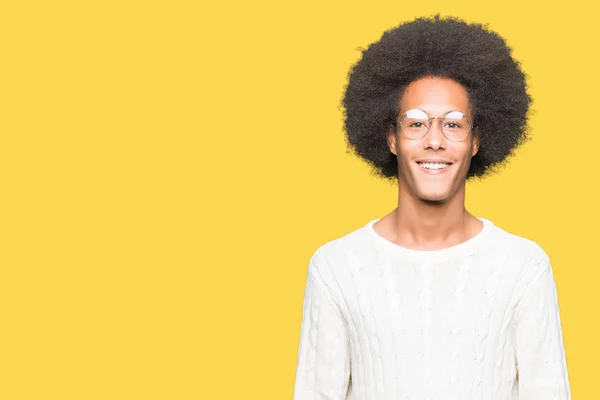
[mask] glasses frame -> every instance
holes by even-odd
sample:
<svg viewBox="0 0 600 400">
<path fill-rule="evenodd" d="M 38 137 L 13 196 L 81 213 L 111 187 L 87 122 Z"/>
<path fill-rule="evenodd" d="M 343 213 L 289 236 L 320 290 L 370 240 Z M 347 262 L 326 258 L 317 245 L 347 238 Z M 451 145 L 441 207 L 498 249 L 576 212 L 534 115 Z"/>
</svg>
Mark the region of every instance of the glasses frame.
<svg viewBox="0 0 600 400">
<path fill-rule="evenodd" d="M 473 130 L 477 126 L 472 123 L 470 118 L 463 112 L 459 110 L 452 110 L 448 112 L 442 117 L 430 117 L 428 113 L 421 109 L 410 109 L 405 112 L 400 119 L 395 121 L 396 131 L 400 130 L 404 136 L 408 138 L 408 139 L 417 140 L 421 139 L 426 136 L 429 132 L 431 128 L 432 124 L 432 120 L 440 119 L 440 130 L 445 138 L 450 141 L 455 142 L 459 142 L 465 140 Z M 427 116 L 429 121 L 429 125 L 426 132 L 422 136 L 417 138 L 409 137 L 402 129 L 402 122 L 406 116 L 409 111 L 413 111 L 415 110 L 421 111 Z M 461 112 L 468 122 L 469 124 L 469 130 L 464 137 L 458 140 L 449 139 L 444 132 L 442 122 L 447 116 L 454 112 Z"/>
</svg>

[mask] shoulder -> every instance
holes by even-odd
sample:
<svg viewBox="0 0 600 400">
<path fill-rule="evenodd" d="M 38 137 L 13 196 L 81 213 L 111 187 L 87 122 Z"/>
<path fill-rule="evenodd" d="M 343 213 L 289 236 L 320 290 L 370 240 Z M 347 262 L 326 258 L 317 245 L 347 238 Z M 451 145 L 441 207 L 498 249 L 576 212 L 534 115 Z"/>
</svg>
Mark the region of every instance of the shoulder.
<svg viewBox="0 0 600 400">
<path fill-rule="evenodd" d="M 535 241 L 531 239 L 514 233 L 494 225 L 493 233 L 490 237 L 490 243 L 491 247 L 498 256 L 505 256 L 513 262 L 517 262 L 521 261 L 527 264 L 543 262 L 547 262 L 549 257 L 545 250 Z"/>
<path fill-rule="evenodd" d="M 540 244 L 529 238 L 510 232 L 499 227 L 495 226 L 494 233 L 491 237 L 490 241 L 494 256 L 495 257 L 502 260 L 502 267 L 506 273 L 505 277 L 511 277 L 510 281 L 514 283 L 514 299 L 517 300 L 522 297 L 535 282 L 546 272 L 552 272 L 550 259 L 548 254 Z"/>
<path fill-rule="evenodd" d="M 310 259 L 309 264 L 309 272 L 318 279 L 324 281 L 335 279 L 335 275 L 339 273 L 340 269 L 344 269 L 351 263 L 361 257 L 362 254 L 369 253 L 369 246 L 365 236 L 365 224 L 339 237 L 330 240 L 322 244 L 315 250 Z"/>
</svg>

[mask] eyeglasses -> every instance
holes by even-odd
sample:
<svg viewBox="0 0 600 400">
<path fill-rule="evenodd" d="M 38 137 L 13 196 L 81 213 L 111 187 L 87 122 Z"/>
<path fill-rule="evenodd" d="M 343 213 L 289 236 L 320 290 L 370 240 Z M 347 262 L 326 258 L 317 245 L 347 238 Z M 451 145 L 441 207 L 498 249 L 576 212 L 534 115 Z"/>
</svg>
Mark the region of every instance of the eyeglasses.
<svg viewBox="0 0 600 400">
<path fill-rule="evenodd" d="M 410 139 L 419 139 L 424 137 L 429 131 L 432 124 L 432 120 L 441 119 L 441 130 L 444 137 L 451 141 L 462 141 L 467 137 L 474 127 L 468 117 L 462 111 L 451 111 L 442 117 L 431 117 L 424 111 L 420 109 L 410 109 L 404 113 L 399 123 L 400 130 L 404 135 Z"/>
</svg>

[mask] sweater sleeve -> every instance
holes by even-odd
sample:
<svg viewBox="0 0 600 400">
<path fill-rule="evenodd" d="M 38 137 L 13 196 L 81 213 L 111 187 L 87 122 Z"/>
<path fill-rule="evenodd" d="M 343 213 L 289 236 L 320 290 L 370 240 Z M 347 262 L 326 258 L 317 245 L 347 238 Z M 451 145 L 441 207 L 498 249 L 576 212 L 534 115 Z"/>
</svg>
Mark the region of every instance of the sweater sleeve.
<svg viewBox="0 0 600 400">
<path fill-rule="evenodd" d="M 517 307 L 514 320 L 515 346 L 518 380 L 519 400 L 570 400 L 571 396 L 559 310 L 556 286 L 550 262 L 547 258 L 542 263 L 543 269 L 530 286 Z"/>
<path fill-rule="evenodd" d="M 350 372 L 349 338 L 346 324 L 334 303 L 326 286 L 312 273 L 315 265 L 311 259 L 305 288 L 296 374 L 294 390 L 294 400 L 344 400 L 348 391 Z"/>
</svg>

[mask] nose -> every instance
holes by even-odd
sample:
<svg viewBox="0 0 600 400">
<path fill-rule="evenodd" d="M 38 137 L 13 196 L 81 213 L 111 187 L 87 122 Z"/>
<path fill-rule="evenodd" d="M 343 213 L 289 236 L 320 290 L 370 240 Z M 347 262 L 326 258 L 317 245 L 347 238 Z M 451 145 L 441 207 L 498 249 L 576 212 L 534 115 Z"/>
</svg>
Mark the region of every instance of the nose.
<svg viewBox="0 0 600 400">
<path fill-rule="evenodd" d="M 442 123 L 442 119 L 434 118 L 436 119 L 432 119 L 429 130 L 425 137 L 425 144 L 426 148 L 430 148 L 436 150 L 441 147 L 445 148 L 445 141 L 446 139 L 443 134 L 441 130 Z"/>
</svg>

